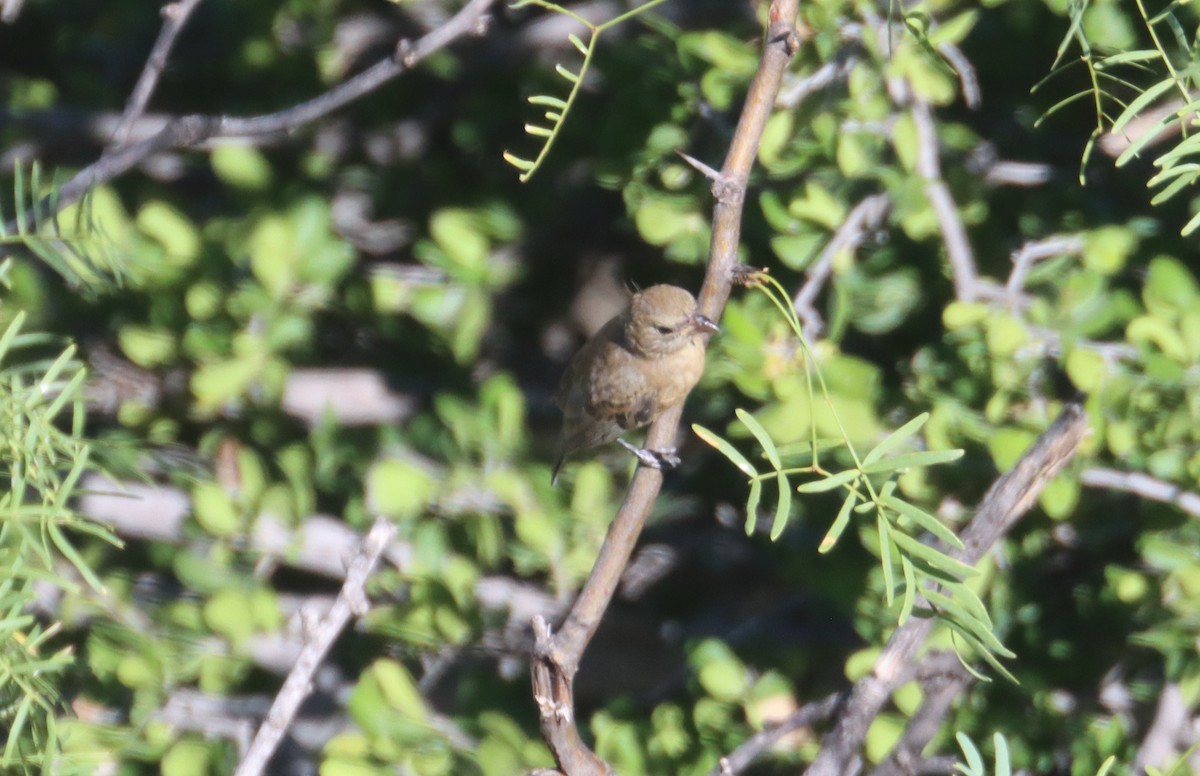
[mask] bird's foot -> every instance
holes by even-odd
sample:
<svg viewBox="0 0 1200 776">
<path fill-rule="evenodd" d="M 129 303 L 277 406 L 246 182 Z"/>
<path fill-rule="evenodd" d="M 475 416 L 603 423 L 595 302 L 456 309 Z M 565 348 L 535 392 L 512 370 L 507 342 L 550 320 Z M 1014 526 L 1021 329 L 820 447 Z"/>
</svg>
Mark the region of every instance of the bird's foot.
<svg viewBox="0 0 1200 776">
<path fill-rule="evenodd" d="M 676 454 L 677 448 L 667 448 L 660 450 L 651 450 L 638 447 L 618 437 L 617 442 L 638 459 L 641 465 L 660 470 L 669 470 L 678 467 L 682 459 Z"/>
</svg>

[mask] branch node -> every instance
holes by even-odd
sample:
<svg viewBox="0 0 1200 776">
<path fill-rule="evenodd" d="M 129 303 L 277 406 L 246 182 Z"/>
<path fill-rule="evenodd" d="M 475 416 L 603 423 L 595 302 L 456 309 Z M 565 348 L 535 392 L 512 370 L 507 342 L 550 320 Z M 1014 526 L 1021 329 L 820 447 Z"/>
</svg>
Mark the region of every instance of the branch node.
<svg viewBox="0 0 1200 776">
<path fill-rule="evenodd" d="M 799 48 L 801 41 L 794 26 L 781 19 L 773 20 L 769 28 L 768 44 L 772 45 L 783 43 L 785 51 L 788 57 L 793 56 Z"/>
<path fill-rule="evenodd" d="M 407 68 L 411 68 L 416 64 L 415 47 L 413 43 L 410 39 L 404 38 L 398 41 L 396 47 L 394 55 L 395 60 L 401 63 Z"/>
<path fill-rule="evenodd" d="M 745 186 L 743 182 L 722 177 L 714 181 L 712 188 L 712 195 L 717 202 L 727 206 L 740 206 L 744 199 L 745 193 Z"/>
<path fill-rule="evenodd" d="M 769 274 L 769 268 L 765 267 L 759 268 L 736 264 L 730 269 L 729 274 L 730 282 L 734 285 L 745 287 L 755 286 L 764 283 L 766 278 Z"/>
</svg>

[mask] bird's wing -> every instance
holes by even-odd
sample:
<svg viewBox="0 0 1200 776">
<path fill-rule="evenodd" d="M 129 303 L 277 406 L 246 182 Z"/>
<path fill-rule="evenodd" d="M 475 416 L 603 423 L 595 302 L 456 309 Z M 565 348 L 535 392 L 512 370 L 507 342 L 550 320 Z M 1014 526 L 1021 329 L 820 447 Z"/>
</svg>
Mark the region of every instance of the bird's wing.
<svg viewBox="0 0 1200 776">
<path fill-rule="evenodd" d="M 648 424 L 657 414 L 656 396 L 646 378 L 643 361 L 616 343 L 606 342 L 591 364 L 586 387 L 586 409 L 591 416 L 616 422 L 623 429 L 637 428 Z"/>
</svg>

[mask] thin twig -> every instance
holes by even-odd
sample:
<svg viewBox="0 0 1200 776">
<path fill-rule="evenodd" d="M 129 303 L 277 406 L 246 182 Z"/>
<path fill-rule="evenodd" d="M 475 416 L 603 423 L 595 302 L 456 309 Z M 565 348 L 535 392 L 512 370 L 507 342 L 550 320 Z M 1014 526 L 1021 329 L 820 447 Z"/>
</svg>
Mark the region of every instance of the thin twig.
<svg viewBox="0 0 1200 776">
<path fill-rule="evenodd" d="M 827 696 L 821 700 L 807 704 L 789 715 L 786 719 L 759 732 L 744 742 L 728 755 L 721 758 L 719 764 L 709 772 L 709 776 L 729 776 L 742 772 L 761 756 L 772 749 L 779 740 L 791 733 L 804 728 L 810 728 L 836 715 L 848 697 L 848 691 L 841 691 Z"/>
<path fill-rule="evenodd" d="M 997 480 L 985 496 L 975 516 L 960 537 L 965 548 L 950 553 L 956 559 L 973 566 L 1028 510 L 1044 487 L 1076 452 L 1089 428 L 1087 415 L 1081 403 L 1070 403 L 1009 472 Z M 860 751 L 869 727 L 905 674 L 905 666 L 911 663 L 933 628 L 934 619 L 913 617 L 897 628 L 885 646 L 870 673 L 855 684 L 848 700 L 833 729 L 823 738 L 821 751 L 806 772 L 807 776 L 848 776 L 858 771 Z"/>
<path fill-rule="evenodd" d="M 1049 165 L 1040 163 L 999 160 L 989 165 L 983 179 L 989 184 L 1000 186 L 1035 187 L 1043 185 L 1050 180 L 1053 170 Z"/>
<path fill-rule="evenodd" d="M 0 0 L 0 22 L 11 24 L 15 22 L 21 10 L 24 0 Z"/>
<path fill-rule="evenodd" d="M 802 323 L 806 336 L 813 339 L 819 335 L 823 327 L 823 319 L 814 306 L 816 298 L 831 275 L 834 259 L 842 252 L 853 253 L 862 243 L 870 230 L 877 228 L 886 216 L 891 206 L 888 194 L 875 194 L 865 198 L 853 208 L 819 256 L 806 271 L 806 281 L 793 299 L 793 305 Z"/>
<path fill-rule="evenodd" d="M 80 171 L 61 187 L 54 202 L 60 208 L 77 201 L 90 189 L 122 175 L 151 155 L 167 150 L 192 147 L 217 138 L 251 137 L 293 131 L 325 117 L 375 90 L 409 70 L 424 58 L 463 37 L 482 33 L 486 22 L 486 12 L 498 0 L 470 0 L 456 15 L 412 44 L 399 47 L 395 55 L 381 61 L 347 81 L 312 99 L 278 112 L 251 117 L 237 117 L 214 115 L 193 115 L 174 118 L 150 138 L 127 145 L 109 147 L 97 161 Z M 50 207 L 51 201 L 47 198 L 42 207 Z"/>
<path fill-rule="evenodd" d="M 1093 467 L 1084 470 L 1080 476 L 1080 483 L 1086 486 L 1126 492 L 1151 500 L 1175 506 L 1194 517 L 1200 517 L 1200 494 L 1184 489 L 1178 485 L 1135 472 L 1127 472 L 1101 467 Z"/>
<path fill-rule="evenodd" d="M 170 53 L 179 34 L 190 16 L 201 0 L 180 0 L 166 4 L 160 11 L 164 21 L 163 26 L 125 108 L 117 128 L 113 135 L 113 143 L 118 146 L 126 144 L 134 124 L 143 114 L 166 65 Z"/>
<path fill-rule="evenodd" d="M 1035 262 L 1062 255 L 1080 255 L 1084 250 L 1087 244 L 1081 235 L 1055 235 L 1026 243 L 1012 255 L 1011 259 L 1014 266 L 1006 285 L 1006 291 L 1013 305 L 1023 290 L 1030 271 Z"/>
<path fill-rule="evenodd" d="M 909 89 L 911 100 L 910 114 L 914 122 L 918 145 L 917 171 L 925 181 L 925 194 L 936 216 L 946 249 L 957 299 L 968 302 L 976 299 L 979 284 L 974 256 L 966 231 L 950 191 L 941 174 L 939 147 L 935 124 L 928 103 L 918 97 Z"/>
<path fill-rule="evenodd" d="M 978 110 L 982 103 L 982 95 L 977 74 L 973 65 L 957 45 L 945 41 L 937 47 L 938 51 L 952 67 L 959 77 L 962 95 L 968 108 L 972 110 Z"/>
<path fill-rule="evenodd" d="M 533 657 L 533 692 L 539 706 L 542 733 L 561 770 L 570 776 L 607 773 L 610 769 L 584 745 L 575 727 L 572 685 L 583 652 L 590 641 L 616 589 L 646 519 L 661 488 L 662 472 L 642 466 L 637 470 L 624 501 L 609 530 L 592 571 L 559 632 L 553 635 L 544 621 L 535 621 L 536 641 Z M 747 184 L 767 120 L 772 112 L 786 66 L 800 44 L 795 29 L 798 0 L 772 0 L 764 50 L 719 177 L 711 186 L 715 199 L 708 269 L 699 297 L 699 310 L 713 320 L 719 320 L 729 295 L 738 260 L 741 220 Z M 670 447 L 678 429 L 682 408 L 681 404 L 665 412 L 649 429 L 646 444 L 651 450 Z"/>
<path fill-rule="evenodd" d="M 943 670 L 929 673 L 921 682 L 922 704 L 908 722 L 900 741 L 896 744 L 886 761 L 871 771 L 870 776 L 907 776 L 921 771 L 922 763 L 929 762 L 922 757 L 922 753 L 940 729 L 953 702 L 960 697 L 964 689 L 972 682 L 973 678 L 952 653 L 942 653 L 951 661 L 944 666 Z"/>
<path fill-rule="evenodd" d="M 858 57 L 848 56 L 840 61 L 827 62 L 809 75 L 797 78 L 783 87 L 777 100 L 777 109 L 793 109 L 808 96 L 830 85 L 836 81 L 846 78 L 858 63 Z"/>
<path fill-rule="evenodd" d="M 321 661 L 352 616 L 360 616 L 366 609 L 365 585 L 370 574 L 395 534 L 395 525 L 380 516 L 365 537 L 359 554 L 350 565 L 345 582 L 334 605 L 315 630 L 284 683 L 247 753 L 235 772 L 235 776 L 258 776 L 266 766 L 310 689 L 313 676 Z"/>
</svg>

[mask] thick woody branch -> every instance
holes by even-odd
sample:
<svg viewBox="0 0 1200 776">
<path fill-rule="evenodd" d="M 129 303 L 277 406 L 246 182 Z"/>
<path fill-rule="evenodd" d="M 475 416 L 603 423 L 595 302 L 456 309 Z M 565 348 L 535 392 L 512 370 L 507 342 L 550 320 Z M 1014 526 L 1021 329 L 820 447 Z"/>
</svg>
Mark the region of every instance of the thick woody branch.
<svg viewBox="0 0 1200 776">
<path fill-rule="evenodd" d="M 984 498 L 975 516 L 960 537 L 965 547 L 950 554 L 969 565 L 975 565 L 984 555 L 1030 508 L 1043 488 L 1074 455 L 1089 429 L 1087 414 L 1080 403 L 1070 403 L 1009 472 L 997 480 Z M 926 618 L 910 618 L 893 633 L 869 674 L 854 685 L 844 711 L 831 731 L 824 737 L 821 752 L 806 772 L 807 776 L 845 776 L 859 771 L 860 751 L 871 723 L 884 707 L 891 693 L 903 680 L 906 666 L 912 663 L 933 628 L 934 620 Z"/>
<path fill-rule="evenodd" d="M 906 776 L 917 772 L 924 761 L 921 754 L 940 730 L 953 703 L 974 679 L 951 653 L 948 657 L 954 662 L 940 671 L 932 673 L 923 679 L 921 686 L 923 700 L 921 706 L 909 721 L 900 740 L 893 749 L 887 760 L 872 771 L 870 776 Z"/>
<path fill-rule="evenodd" d="M 613 521 L 588 580 L 558 633 L 552 635 L 543 622 L 534 625 L 544 630 L 538 637 L 533 656 L 533 684 L 541 718 L 542 733 L 561 771 L 571 776 L 608 773 L 610 768 L 586 748 L 576 729 L 571 684 L 586 646 L 590 642 L 613 595 L 662 484 L 662 472 L 642 466 L 636 472 L 624 502 Z M 699 296 L 700 311 L 713 320 L 719 320 L 729 295 L 738 260 L 737 252 L 746 187 L 764 128 L 777 98 L 784 72 L 799 43 L 795 30 L 798 0 L 772 0 L 763 55 L 752 82 L 727 157 L 712 187 L 715 200 L 708 272 Z M 670 447 L 678 431 L 682 407 L 678 406 L 662 415 L 649 429 L 646 445 L 650 450 Z"/>
</svg>

